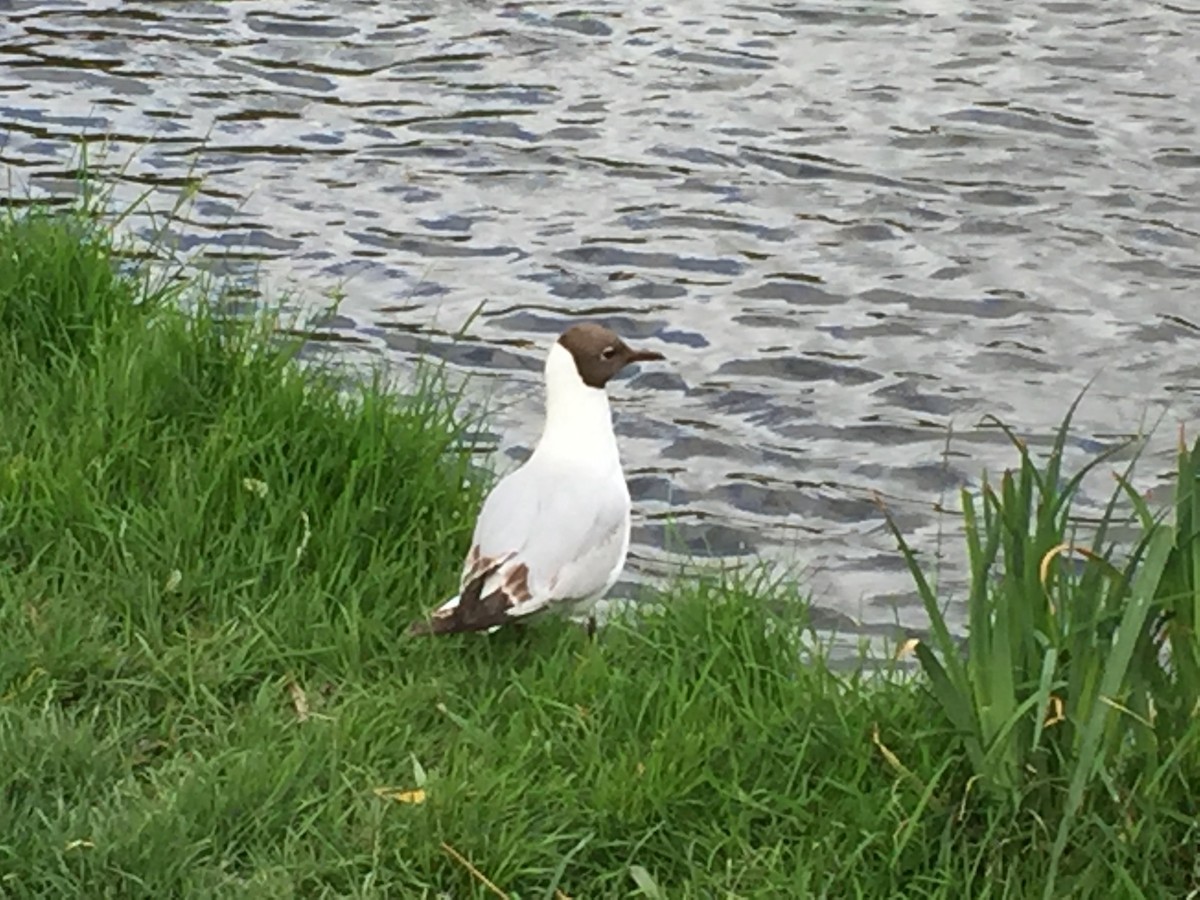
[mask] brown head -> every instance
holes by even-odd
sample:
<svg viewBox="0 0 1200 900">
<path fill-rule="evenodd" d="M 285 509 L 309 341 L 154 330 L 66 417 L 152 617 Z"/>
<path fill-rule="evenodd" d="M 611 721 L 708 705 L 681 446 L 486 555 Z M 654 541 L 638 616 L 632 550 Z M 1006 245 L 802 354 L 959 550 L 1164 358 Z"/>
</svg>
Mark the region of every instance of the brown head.
<svg viewBox="0 0 1200 900">
<path fill-rule="evenodd" d="M 630 347 L 614 332 L 596 323 L 587 322 L 571 326 L 557 340 L 573 357 L 578 374 L 585 384 L 594 388 L 603 389 L 609 380 L 629 364 L 637 362 L 663 360 L 663 355 L 655 351 L 635 350 Z"/>
</svg>

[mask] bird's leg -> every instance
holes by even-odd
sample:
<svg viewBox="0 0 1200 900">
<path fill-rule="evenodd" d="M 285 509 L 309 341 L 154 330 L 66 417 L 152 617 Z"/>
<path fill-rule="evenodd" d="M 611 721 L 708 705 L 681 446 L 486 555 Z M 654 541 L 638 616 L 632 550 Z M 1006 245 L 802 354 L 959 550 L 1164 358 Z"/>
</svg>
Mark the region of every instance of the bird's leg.
<svg viewBox="0 0 1200 900">
<path fill-rule="evenodd" d="M 589 640 L 594 640 L 597 625 L 595 615 L 589 615 L 587 621 L 585 629 Z"/>
</svg>

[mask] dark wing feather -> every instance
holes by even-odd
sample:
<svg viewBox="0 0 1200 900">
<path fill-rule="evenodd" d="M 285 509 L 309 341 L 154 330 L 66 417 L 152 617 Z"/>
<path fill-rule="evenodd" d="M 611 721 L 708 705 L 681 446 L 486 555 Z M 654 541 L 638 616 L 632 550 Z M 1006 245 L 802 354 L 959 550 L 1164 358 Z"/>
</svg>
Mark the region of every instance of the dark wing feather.
<svg viewBox="0 0 1200 900">
<path fill-rule="evenodd" d="M 529 571 L 527 565 L 519 564 L 508 569 L 500 585 L 492 588 L 487 594 L 482 593 L 486 583 L 509 560 L 505 557 L 498 560 L 485 559 L 480 556 L 478 547 L 473 547 L 468 559 L 468 571 L 456 605 L 436 610 L 427 621 L 414 622 L 409 630 L 411 634 L 443 634 L 481 631 L 509 622 L 508 612 L 515 604 L 529 599 L 528 577 Z"/>
</svg>

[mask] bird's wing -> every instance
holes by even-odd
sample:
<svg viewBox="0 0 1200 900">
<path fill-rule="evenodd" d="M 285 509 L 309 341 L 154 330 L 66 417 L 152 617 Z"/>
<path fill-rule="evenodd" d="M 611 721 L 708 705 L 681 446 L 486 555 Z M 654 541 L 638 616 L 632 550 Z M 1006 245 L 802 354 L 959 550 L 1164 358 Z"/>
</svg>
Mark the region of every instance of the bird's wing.
<svg viewBox="0 0 1200 900">
<path fill-rule="evenodd" d="M 481 511 L 463 573 L 459 596 L 434 612 L 431 630 L 478 630 L 539 611 L 556 601 L 582 599 L 604 592 L 616 578 L 628 544 L 630 498 L 619 470 L 601 477 L 564 462 L 556 466 L 522 467 L 501 480 L 488 496 Z"/>
<path fill-rule="evenodd" d="M 509 616 L 515 618 L 531 614 L 557 602 L 589 598 L 601 594 L 611 587 L 619 575 L 628 546 L 630 524 L 627 507 L 618 517 L 601 515 L 593 519 L 579 552 L 554 567 L 547 566 L 545 570 L 549 575 L 544 586 L 539 583 L 528 600 L 516 603 L 508 611 Z"/>
<path fill-rule="evenodd" d="M 606 588 L 613 570 L 623 555 L 629 522 L 630 500 L 620 469 L 600 474 L 564 461 L 535 468 L 525 467 L 511 474 L 489 497 L 477 523 L 474 542 L 482 559 L 498 560 L 509 556 L 501 571 L 526 566 L 526 597 L 519 602 L 533 601 L 541 605 L 559 599 L 584 599 Z"/>
<path fill-rule="evenodd" d="M 462 572 L 462 587 L 503 558 L 513 556 L 526 544 L 535 527 L 535 522 L 540 505 L 539 492 L 547 490 L 546 479 L 538 479 L 527 463 L 500 480 L 486 498 L 478 516 L 472 539 L 472 545 Z"/>
</svg>

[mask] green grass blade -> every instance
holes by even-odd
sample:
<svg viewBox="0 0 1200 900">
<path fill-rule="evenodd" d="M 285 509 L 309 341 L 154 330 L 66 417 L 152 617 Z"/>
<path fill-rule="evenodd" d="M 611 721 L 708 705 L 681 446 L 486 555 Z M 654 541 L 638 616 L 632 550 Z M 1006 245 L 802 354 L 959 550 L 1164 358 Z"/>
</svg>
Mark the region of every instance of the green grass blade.
<svg viewBox="0 0 1200 900">
<path fill-rule="evenodd" d="M 1130 597 L 1105 665 L 1099 688 L 1100 698 L 1116 698 L 1121 694 L 1127 678 L 1128 668 L 1156 594 L 1160 578 L 1173 545 L 1172 530 L 1158 524 L 1147 541 L 1146 550 L 1131 586 Z M 1097 753 L 1108 716 L 1116 714 L 1103 702 L 1096 703 L 1084 728 L 1083 737 L 1069 784 L 1065 810 L 1057 832 L 1050 859 L 1050 874 L 1043 892 L 1043 900 L 1052 900 L 1059 863 L 1085 788 L 1094 775 L 1099 761 Z"/>
<path fill-rule="evenodd" d="M 1054 647 L 1049 647 L 1045 651 L 1037 688 L 1034 696 L 1037 713 L 1030 748 L 1031 752 L 1036 752 L 1039 748 L 1050 705 L 1050 701 L 1058 659 L 1058 653 Z"/>
<path fill-rule="evenodd" d="M 999 543 L 1000 533 L 994 526 L 991 514 L 995 498 L 985 480 L 982 487 L 986 543 L 980 541 L 974 500 L 965 489 L 962 493 L 962 506 L 968 544 L 968 560 L 971 578 L 968 597 L 967 670 L 970 680 L 974 709 L 981 710 L 991 705 L 992 689 L 985 664 L 989 657 L 991 641 L 991 573 Z"/>
<path fill-rule="evenodd" d="M 914 553 L 890 513 L 884 508 L 885 521 L 897 542 L 907 567 L 913 578 L 930 623 L 937 649 L 945 662 L 948 677 L 958 691 L 967 692 L 969 688 L 956 643 L 950 633 L 945 621 L 944 615 L 934 592 L 917 561 Z"/>
<path fill-rule="evenodd" d="M 932 691 L 952 724 L 963 738 L 968 754 L 978 771 L 985 772 L 985 759 L 977 725 L 966 697 L 954 683 L 937 657 L 924 643 L 918 643 L 915 651 L 930 682 Z"/>
</svg>

